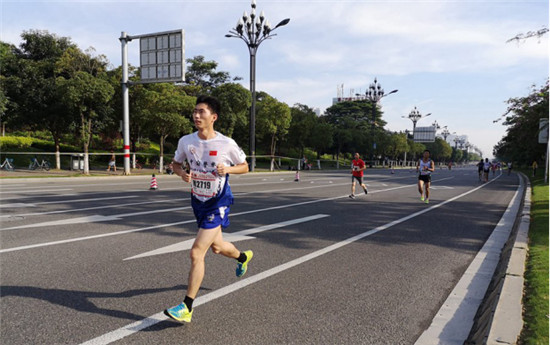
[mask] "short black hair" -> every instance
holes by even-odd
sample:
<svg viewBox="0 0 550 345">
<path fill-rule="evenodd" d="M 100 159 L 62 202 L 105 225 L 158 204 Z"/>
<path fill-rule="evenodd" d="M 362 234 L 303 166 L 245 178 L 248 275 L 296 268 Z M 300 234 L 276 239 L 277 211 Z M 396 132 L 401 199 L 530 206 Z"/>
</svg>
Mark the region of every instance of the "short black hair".
<svg viewBox="0 0 550 345">
<path fill-rule="evenodd" d="M 429 152 L 427 153 L 431 154 L 430 150 L 427 149 L 422 152 Z"/>
<path fill-rule="evenodd" d="M 203 103 L 207 105 L 211 112 L 216 114 L 220 117 L 220 113 L 221 105 L 218 99 L 212 96 L 205 95 L 202 95 L 198 96 L 196 101 L 196 105 Z"/>
</svg>

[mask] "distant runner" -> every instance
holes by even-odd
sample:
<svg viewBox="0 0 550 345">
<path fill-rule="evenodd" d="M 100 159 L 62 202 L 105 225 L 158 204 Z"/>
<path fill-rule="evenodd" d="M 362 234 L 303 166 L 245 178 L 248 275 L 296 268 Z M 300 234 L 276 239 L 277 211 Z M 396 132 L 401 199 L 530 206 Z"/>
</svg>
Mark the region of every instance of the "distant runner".
<svg viewBox="0 0 550 345">
<path fill-rule="evenodd" d="M 431 179 L 431 173 L 435 171 L 435 166 L 434 162 L 430 158 L 430 151 L 426 149 L 423 153 L 423 156 L 417 163 L 416 169 L 419 174 L 418 179 L 418 189 L 421 196 L 420 200 L 425 202 L 427 204 L 429 203 Z"/>
<path fill-rule="evenodd" d="M 478 175 L 480 183 L 482 180 L 483 172 L 484 162 L 482 158 L 478 164 L 477 163 L 478 171 Z"/>
<path fill-rule="evenodd" d="M 359 153 L 355 153 L 355 158 L 352 162 L 352 179 L 351 194 L 348 196 L 352 199 L 356 198 L 355 197 L 355 186 L 357 181 L 363 189 L 365 194 L 368 194 L 368 190 L 366 186 L 363 182 L 363 177 L 364 173 L 363 172 L 366 168 L 364 161 L 360 159 Z"/>
<path fill-rule="evenodd" d="M 488 158 L 486 158 L 484 164 L 483 168 L 484 176 L 484 182 L 488 182 L 489 177 L 489 173 L 492 165 Z"/>
<path fill-rule="evenodd" d="M 197 221 L 198 232 L 190 252 L 191 264 L 188 280 L 187 292 L 182 303 L 164 311 L 165 315 L 178 321 L 191 322 L 193 311 L 192 305 L 201 285 L 205 272 L 205 256 L 209 248 L 216 254 L 235 259 L 237 264 L 236 277 L 241 277 L 247 272 L 247 266 L 253 255 L 252 251 L 241 252 L 231 243 L 224 240 L 221 233 L 229 224 L 229 215 L 230 207 L 233 203 L 233 197 L 229 184 L 229 174 L 243 174 L 248 172 L 248 165 L 246 161 L 246 156 L 233 139 L 229 138 L 214 130 L 214 123 L 218 119 L 220 111 L 220 103 L 216 98 L 208 96 L 199 96 L 196 102 L 196 106 L 193 112 L 193 120 L 198 131 L 182 137 L 179 141 L 172 165 L 173 172 L 192 186 L 191 204 Z M 188 167 L 185 171 L 182 167 L 185 163 Z"/>
</svg>

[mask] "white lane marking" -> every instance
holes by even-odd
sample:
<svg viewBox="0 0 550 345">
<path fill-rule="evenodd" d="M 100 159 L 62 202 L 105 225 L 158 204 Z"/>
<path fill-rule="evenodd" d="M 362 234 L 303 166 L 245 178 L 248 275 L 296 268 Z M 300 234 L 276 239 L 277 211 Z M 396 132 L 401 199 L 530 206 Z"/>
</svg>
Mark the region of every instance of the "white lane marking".
<svg viewBox="0 0 550 345">
<path fill-rule="evenodd" d="M 15 203 L 10 203 L 6 204 L 0 204 L 0 208 L 21 208 L 32 207 L 36 207 L 35 204 L 16 203 Z"/>
<path fill-rule="evenodd" d="M 194 302 L 194 307 L 202 305 L 246 287 L 250 285 L 299 265 L 367 237 L 387 229 L 423 214 L 443 206 L 451 202 L 476 191 L 494 181 L 490 182 L 435 205 L 378 227 L 349 238 L 280 265 L 274 267 L 258 274 L 244 279 L 199 297 Z M 109 344 L 125 337 L 136 333 L 151 326 L 168 319 L 161 311 L 144 319 L 125 326 L 85 342 L 80 345 L 100 345 Z"/>
<path fill-rule="evenodd" d="M 437 190 L 450 190 L 455 189 L 454 187 L 446 186 L 430 186 L 430 189 Z"/>
<path fill-rule="evenodd" d="M 34 196 L 36 195 L 28 196 L 30 195 L 23 196 L 4 198 L 6 197 L 2 197 L 2 201 L 8 201 L 26 199 L 31 199 L 35 200 L 39 198 L 45 198 L 62 197 L 75 196 L 79 195 L 75 193 L 71 193 L 69 194 L 62 194 L 46 195 L 42 195 Z"/>
<path fill-rule="evenodd" d="M 223 233 L 224 240 L 232 243 L 255 238 L 249 235 L 287 226 L 306 222 L 322 218 L 329 217 L 329 215 L 323 214 L 319 214 L 310 216 L 277 223 L 262 226 L 232 233 Z M 192 249 L 191 248 L 195 240 L 194 238 L 151 251 L 150 251 L 124 259 L 124 261 L 129 260 L 175 252 Z"/>
<path fill-rule="evenodd" d="M 56 191 L 54 192 L 61 191 L 67 191 L 74 190 L 71 188 L 60 188 L 58 189 L 44 189 L 40 190 L 20 191 L 16 191 L 18 190 L 10 191 L 0 191 L 0 194 L 5 194 L 24 193 L 34 193 L 51 192 Z"/>
<path fill-rule="evenodd" d="M 88 236 L 64 240 L 43 243 L 23 246 L 4 249 L 0 250 L 0 254 L 8 252 L 30 249 L 54 245 L 74 242 L 105 237 L 120 235 L 166 227 L 192 223 L 197 222 L 194 220 L 184 221 L 141 228 L 125 230 L 117 232 Z M 286 208 L 321 202 L 347 198 L 350 196 L 345 195 L 341 196 L 319 199 L 297 203 L 277 206 L 230 214 L 230 217 L 254 213 Z M 385 190 L 381 190 L 369 192 L 369 194 L 372 194 L 400 189 L 417 186 L 413 183 L 412 185 L 408 185 L 390 188 Z M 454 177 L 444 178 L 447 179 L 451 179 Z M 361 195 L 357 195 L 356 197 L 361 197 Z"/>
<path fill-rule="evenodd" d="M 248 192 L 232 193 L 236 196 L 239 196 L 251 194 L 269 193 L 274 192 L 287 191 L 291 190 L 292 191 L 317 188 L 323 188 L 320 186 L 316 186 L 300 187 L 296 187 L 296 184 L 295 187 L 286 188 L 280 189 L 268 190 L 258 191 Z M 351 183 L 341 183 L 339 184 L 332 184 L 330 187 L 335 186 L 351 185 L 349 184 Z"/>
<path fill-rule="evenodd" d="M 19 217 L 34 216 L 55 214 L 68 213 L 73 212 L 95 210 L 109 208 L 117 208 L 121 207 L 147 204 L 167 202 L 172 202 L 172 199 L 162 199 L 164 200 L 149 201 L 121 204 L 109 205 L 97 206 L 85 208 L 64 210 L 51 211 L 20 214 L 4 215 L 0 216 L 0 218 L 15 217 Z"/>
<path fill-rule="evenodd" d="M 97 222 L 113 221 L 122 219 L 122 218 L 141 215 L 160 213 L 182 210 L 191 208 L 191 206 L 187 206 L 185 207 L 181 207 L 165 209 L 161 209 L 146 211 L 130 213 L 121 214 L 109 216 L 94 215 L 85 217 L 81 217 L 54 221 L 45 222 L 29 224 L 25 225 L 6 228 L 1 228 L 0 231 L 2 231 L 40 227 L 63 225 L 77 224 Z M 149 202 L 143 202 L 146 203 L 151 203 Z"/>
<path fill-rule="evenodd" d="M 101 183 L 77 184 L 65 184 L 59 183 L 59 186 L 66 188 L 69 187 L 75 187 L 79 188 L 80 187 L 84 188 L 89 187 L 97 187 L 110 186 L 133 185 L 139 184 L 144 185 L 144 181 L 137 181 L 135 182 L 127 182 L 109 183 L 105 183 L 99 182 Z M 37 186 L 18 188 L 12 192 L 22 191 L 20 190 L 24 189 L 35 189 L 38 187 L 46 187 L 43 185 L 39 185 Z M 167 180 L 163 180 L 164 183 L 174 182 L 178 182 L 178 180 L 169 181 Z M 52 187 L 54 183 L 50 183 L 48 187 Z M 15 187 L 15 185 L 6 186 L 4 187 Z"/>
<path fill-rule="evenodd" d="M 43 202 L 35 203 L 35 205 L 46 205 L 50 204 L 69 203 L 83 202 L 92 201 L 113 200 L 135 198 L 139 196 L 135 195 L 130 195 L 128 196 L 124 196 L 114 197 L 116 196 L 111 197 L 93 198 L 84 199 L 64 200 L 57 201 Z"/>
<path fill-rule="evenodd" d="M 434 317 L 431 324 L 422 334 L 415 343 L 415 345 L 434 344 L 463 344 L 467 338 L 474 322 L 475 315 L 484 297 L 493 276 L 501 255 L 502 249 L 509 237 L 521 204 L 521 196 L 520 189 L 524 187 L 523 179 L 520 179 L 521 183 L 510 202 L 506 210 L 488 239 L 473 260 L 465 272 Z M 497 176 L 491 182 L 502 175 Z"/>
</svg>

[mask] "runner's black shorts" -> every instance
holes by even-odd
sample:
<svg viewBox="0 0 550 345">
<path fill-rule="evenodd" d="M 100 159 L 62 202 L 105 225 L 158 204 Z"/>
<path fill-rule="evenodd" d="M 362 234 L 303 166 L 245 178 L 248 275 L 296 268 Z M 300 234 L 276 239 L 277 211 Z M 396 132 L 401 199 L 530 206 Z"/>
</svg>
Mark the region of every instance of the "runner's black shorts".
<svg viewBox="0 0 550 345">
<path fill-rule="evenodd" d="M 426 183 L 430 183 L 431 181 L 431 175 L 419 175 L 418 179 Z"/>
<path fill-rule="evenodd" d="M 360 183 L 358 184 L 363 184 L 363 177 L 361 176 L 356 176 L 352 175 L 352 183 L 353 183 L 355 179 Z"/>
</svg>

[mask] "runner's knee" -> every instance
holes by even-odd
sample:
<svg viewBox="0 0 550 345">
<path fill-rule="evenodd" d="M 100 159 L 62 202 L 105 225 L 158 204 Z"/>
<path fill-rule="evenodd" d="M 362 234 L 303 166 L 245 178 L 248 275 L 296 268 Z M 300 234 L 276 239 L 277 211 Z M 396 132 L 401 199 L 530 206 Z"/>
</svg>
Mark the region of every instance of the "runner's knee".
<svg viewBox="0 0 550 345">
<path fill-rule="evenodd" d="M 204 260 L 205 255 L 205 251 L 200 248 L 196 247 L 193 247 L 190 252 L 190 257 L 193 263 L 198 262 L 202 260 Z"/>
</svg>

